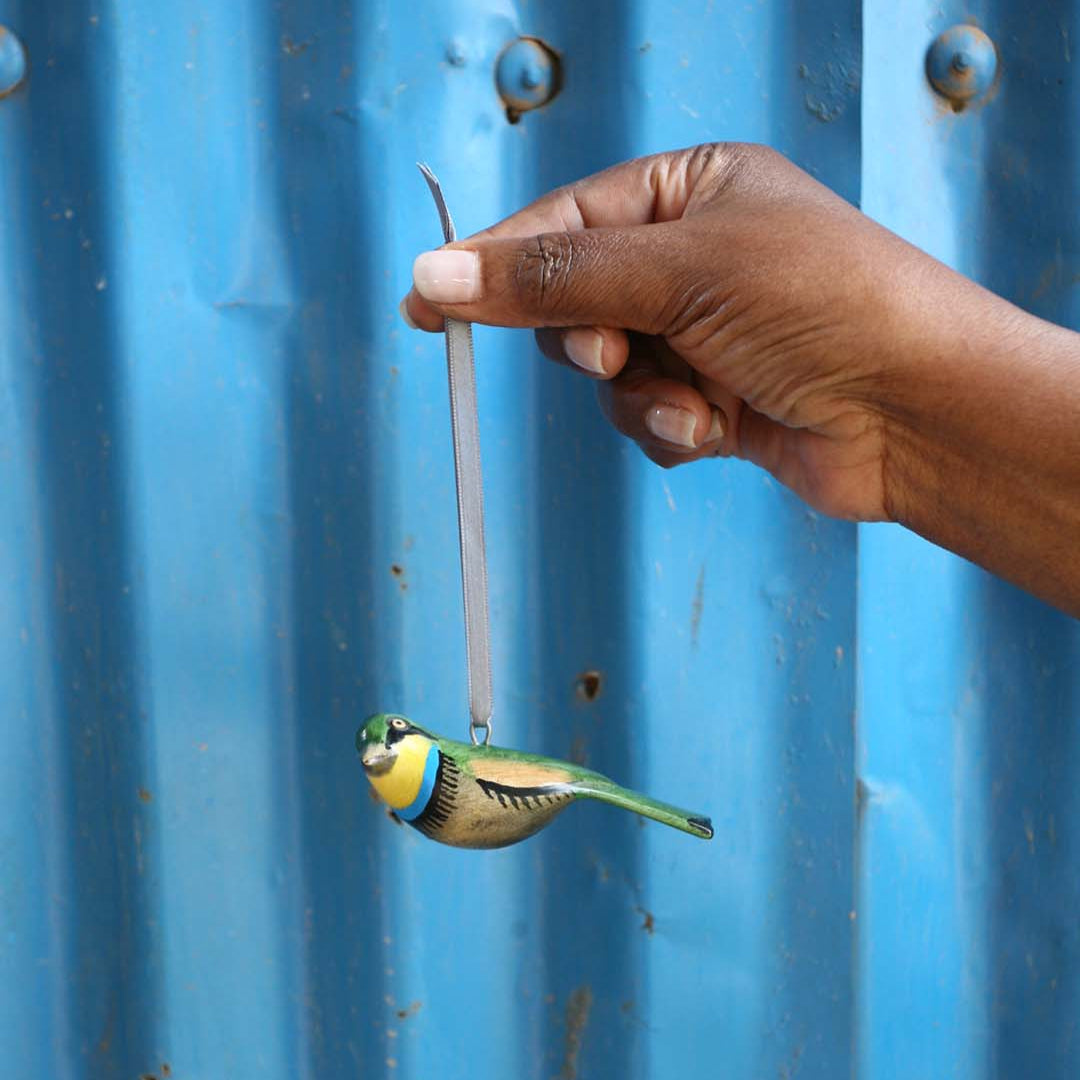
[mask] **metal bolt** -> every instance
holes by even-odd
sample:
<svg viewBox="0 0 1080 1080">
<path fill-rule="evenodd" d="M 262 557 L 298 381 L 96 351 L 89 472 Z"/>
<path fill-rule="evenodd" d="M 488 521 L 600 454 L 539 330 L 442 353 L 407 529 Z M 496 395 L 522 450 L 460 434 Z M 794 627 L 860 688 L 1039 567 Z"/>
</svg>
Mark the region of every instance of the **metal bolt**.
<svg viewBox="0 0 1080 1080">
<path fill-rule="evenodd" d="M 9 94 L 20 86 L 25 79 L 28 67 L 25 49 L 16 35 L 5 26 L 0 25 L 0 99 Z"/>
<path fill-rule="evenodd" d="M 513 122 L 523 113 L 546 104 L 556 96 L 561 86 L 561 67 L 557 54 L 541 40 L 523 36 L 505 47 L 496 61 L 495 79 L 497 90 L 507 109 L 508 118 Z"/>
<path fill-rule="evenodd" d="M 530 63 L 522 68 L 519 78 L 520 87 L 526 90 L 533 90 L 542 85 L 544 78 L 544 73 L 538 64 Z"/>
<path fill-rule="evenodd" d="M 946 30 L 935 39 L 928 51 L 926 59 L 926 75 L 936 91 L 950 102 L 958 112 L 969 103 L 984 96 L 993 86 L 998 73 L 998 58 L 995 43 L 981 30 L 971 25 L 959 25 Z"/>
</svg>

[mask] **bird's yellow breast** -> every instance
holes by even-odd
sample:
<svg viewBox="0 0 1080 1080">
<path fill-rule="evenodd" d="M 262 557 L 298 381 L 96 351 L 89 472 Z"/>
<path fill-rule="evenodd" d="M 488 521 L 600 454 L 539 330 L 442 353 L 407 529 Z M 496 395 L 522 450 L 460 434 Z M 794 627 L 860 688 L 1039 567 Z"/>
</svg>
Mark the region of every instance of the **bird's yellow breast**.
<svg viewBox="0 0 1080 1080">
<path fill-rule="evenodd" d="M 426 761 L 431 741 L 419 735 L 411 734 L 399 740 L 397 754 L 389 769 L 381 773 L 368 773 L 368 777 L 382 799 L 394 809 L 402 809 L 410 806 L 417 797 L 423 780 Z"/>
</svg>

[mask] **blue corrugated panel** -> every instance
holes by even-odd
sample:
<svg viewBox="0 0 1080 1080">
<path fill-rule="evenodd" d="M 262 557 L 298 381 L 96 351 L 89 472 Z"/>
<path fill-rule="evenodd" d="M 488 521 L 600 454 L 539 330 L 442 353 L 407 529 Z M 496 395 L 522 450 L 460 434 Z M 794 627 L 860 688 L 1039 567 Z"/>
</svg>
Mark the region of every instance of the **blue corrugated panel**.
<svg viewBox="0 0 1080 1080">
<path fill-rule="evenodd" d="M 392 824 L 369 796 L 351 742 L 363 715 L 392 707 L 451 734 L 465 734 L 464 660 L 442 341 L 405 330 L 395 312 L 415 253 L 438 242 L 438 223 L 412 163 L 422 157 L 438 170 L 463 233 L 484 225 L 552 186 L 628 156 L 720 138 L 768 142 L 911 240 L 1050 319 L 1080 323 L 1074 63 L 1080 8 L 1012 3 L 635 4 L 200 0 L 188 3 L 0 0 L 0 19 L 27 47 L 29 81 L 0 103 L 0 972 L 0 1062 L 11 1079 L 398 1077 L 1068 1077 L 1077 1071 L 1079 855 L 1077 625 L 896 528 L 853 528 L 818 517 L 753 468 L 725 461 L 662 473 L 602 426 L 586 381 L 538 360 L 529 334 L 477 331 L 495 640 L 498 737 L 507 744 L 582 760 L 637 787 L 712 811 L 718 835 L 708 847 L 602 807 L 581 807 L 520 848 L 481 854 L 444 849 Z M 935 34 L 974 15 L 999 45 L 1003 75 L 990 103 L 953 114 L 927 86 L 922 59 Z M 495 57 L 519 34 L 539 35 L 562 55 L 565 83 L 554 103 L 509 125 L 494 88 Z M 583 673 L 599 672 L 599 693 L 583 693 Z"/>
<path fill-rule="evenodd" d="M 1077 624 L 964 562 L 894 528 L 861 529 L 859 575 L 859 813 L 858 1076 L 1073 1077 L 1080 1071 L 1080 1042 L 1074 1037 L 1080 1008 L 1080 799 L 1080 759 L 1072 752 L 1080 731 L 1080 636 Z M 878 0 L 864 9 L 863 206 L 868 213 L 945 261 L 1044 318 L 1080 327 L 1080 224 L 1075 119 L 1080 113 L 1080 76 L 1071 53 L 1080 35 L 1080 6 L 1062 3 L 1035 8 L 1015 3 L 893 4 Z M 956 114 L 927 90 L 920 67 L 929 39 L 972 16 L 998 45 L 1001 81 L 987 102 Z"/>
</svg>

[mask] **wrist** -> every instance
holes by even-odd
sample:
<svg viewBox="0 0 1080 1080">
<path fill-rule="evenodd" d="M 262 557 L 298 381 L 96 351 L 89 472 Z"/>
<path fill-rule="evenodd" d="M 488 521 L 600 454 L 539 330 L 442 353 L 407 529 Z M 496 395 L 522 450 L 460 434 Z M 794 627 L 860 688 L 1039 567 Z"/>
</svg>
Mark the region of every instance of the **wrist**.
<svg viewBox="0 0 1080 1080">
<path fill-rule="evenodd" d="M 933 303 L 923 303 L 898 325 L 891 365 L 881 381 L 877 405 L 883 420 L 883 489 L 886 509 L 891 519 L 925 534 L 928 524 L 948 517 L 949 492 L 961 483 L 974 481 L 994 468 L 993 458 L 1008 437 L 1004 429 L 1012 383 L 1008 373 L 1015 339 L 1023 339 L 1031 317 L 1004 301 L 964 281 L 960 287 L 935 295 Z M 908 301 L 924 299 L 914 291 L 907 296 Z"/>
<path fill-rule="evenodd" d="M 1075 567 L 1080 555 L 1080 335 L 1045 322 L 972 285 L 953 297 L 947 311 L 928 314 L 922 325 L 936 329 L 916 335 L 883 400 L 883 489 L 886 512 L 894 521 L 1064 607 L 1075 611 L 1080 604 Z"/>
</svg>

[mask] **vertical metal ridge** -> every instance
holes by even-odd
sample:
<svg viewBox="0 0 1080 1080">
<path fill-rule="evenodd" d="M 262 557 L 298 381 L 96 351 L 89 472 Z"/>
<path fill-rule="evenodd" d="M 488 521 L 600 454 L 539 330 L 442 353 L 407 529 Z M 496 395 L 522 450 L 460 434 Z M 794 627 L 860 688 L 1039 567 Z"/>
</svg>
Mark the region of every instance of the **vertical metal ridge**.
<svg viewBox="0 0 1080 1080">
<path fill-rule="evenodd" d="M 414 158 L 380 106 L 387 67 L 371 58 L 395 55 L 397 24 L 386 4 L 340 5 L 322 0 L 313 5 L 286 7 L 267 19 L 266 50 L 277 57 L 274 199 L 289 242 L 292 317 L 281 336 L 284 380 L 281 389 L 290 543 L 286 575 L 293 599 L 287 646 L 293 670 L 297 801 L 286 809 L 298 834 L 298 860 L 282 870 L 295 880 L 297 906 L 282 912 L 299 959 L 290 1018 L 299 1039 L 297 1069 L 307 1077 L 386 1071 L 405 1077 L 422 1073 L 410 1032 L 425 1021 L 409 1012 L 414 1001 L 426 1002 L 408 955 L 427 956 L 418 924 L 410 855 L 401 832 L 371 800 L 355 751 L 355 731 L 370 712 L 412 708 L 415 674 L 428 666 L 406 647 L 405 620 L 414 608 L 420 555 L 409 549 L 425 533 L 405 520 L 410 477 L 402 459 L 414 444 L 426 445 L 421 426 L 408 423 L 405 387 L 412 379 L 397 323 L 398 284 L 386 252 L 399 249 L 394 222 L 401 210 L 396 190 Z"/>
<path fill-rule="evenodd" d="M 1069 1039 L 1080 950 L 1069 927 L 1078 896 L 1073 843 L 1058 828 L 1076 814 L 1074 738 L 1079 695 L 1075 665 L 1080 646 L 1077 624 L 975 568 L 898 530 L 863 527 L 860 572 L 864 621 L 861 627 L 863 779 L 867 791 L 859 931 L 861 940 L 859 1060 L 862 1078 L 890 1075 L 893 1056 L 902 1048 L 911 1071 L 982 1077 L 1028 1071 L 1061 1078 L 1076 1073 L 1077 1053 Z M 956 111 L 931 89 L 919 65 L 935 36 L 965 21 L 968 12 L 950 4 L 926 18 L 895 5 L 867 4 L 864 207 L 881 222 L 1019 305 L 1074 326 L 1078 310 L 1061 274 L 1076 246 L 1075 153 L 1068 120 L 1080 105 L 1070 43 L 1078 25 L 1076 4 L 1035 16 L 1005 2 L 985 6 L 979 24 L 997 44 L 1000 80 L 989 98 Z"/>
<path fill-rule="evenodd" d="M 157 814 L 139 795 L 148 787 L 149 736 L 137 672 L 138 650 L 131 595 L 136 578 L 131 546 L 127 393 L 120 351 L 112 221 L 116 208 L 107 138 L 115 123 L 115 100 L 103 73 L 109 71 L 116 40 L 106 26 L 94 40 L 64 32 L 70 20 L 87 20 L 93 12 L 78 4 L 63 15 L 33 12 L 21 28 L 35 77 L 9 104 L 26 118 L 22 141 L 12 148 L 10 167 L 24 172 L 16 214 L 25 222 L 28 258 L 13 271 L 27 282 L 23 331 L 7 342 L 20 371 L 25 406 L 33 413 L 33 443 L 25 449 L 40 510 L 34 543 L 40 557 L 25 567 L 42 621 L 29 647 L 39 654 L 33 676 L 50 684 L 37 690 L 47 714 L 24 712 L 21 720 L 36 734 L 40 749 L 18 784 L 32 816 L 39 797 L 46 807 L 37 824 L 50 889 L 29 899 L 44 906 L 34 964 L 11 988 L 38 1002 L 33 1028 L 13 1031 L 48 1050 L 61 1075 L 79 1066 L 88 1077 L 136 1071 L 152 1060 L 160 988 L 154 914 L 159 899 L 154 848 Z M 23 1055 L 9 1047 L 0 1053 L 17 1068 L 32 1064 L 39 1049 Z M 30 919 L 16 921 L 9 932 L 19 937 Z M 35 775 L 45 794 L 33 789 Z"/>
<path fill-rule="evenodd" d="M 646 585 L 632 569 L 642 534 L 631 509 L 640 474 L 602 423 L 591 383 L 534 356 L 528 450 L 536 470 L 532 514 L 538 531 L 529 572 L 543 584 L 520 633 L 534 636 L 536 653 L 530 683 L 542 691 L 526 719 L 531 749 L 572 757 L 632 785 L 644 785 L 649 728 L 665 721 L 641 687 L 639 599 Z M 550 1005 L 522 1018 L 520 1025 L 545 1055 L 536 1075 L 607 1075 L 635 1078 L 649 1075 L 648 1009 L 650 964 L 656 943 L 642 927 L 653 904 L 654 881 L 646 861 L 650 830 L 598 807 L 575 807 L 537 839 L 539 865 L 531 864 L 528 888 L 538 896 L 538 928 L 531 947 L 544 960 L 537 990 Z M 526 29 L 559 50 L 573 98 L 558 97 L 544 110 L 523 116 L 520 126 L 529 133 L 514 165 L 517 182 L 513 205 L 522 206 L 547 191 L 633 155 L 642 118 L 621 92 L 628 75 L 626 62 L 649 37 L 641 31 L 639 4 L 607 10 L 599 33 L 594 11 L 568 0 L 556 0 L 535 13 Z M 685 864 L 686 850 L 671 850 L 673 874 Z M 586 674 L 595 672 L 595 689 L 586 691 Z M 561 888 L 545 887 L 545 880 L 561 881 Z"/>
</svg>

